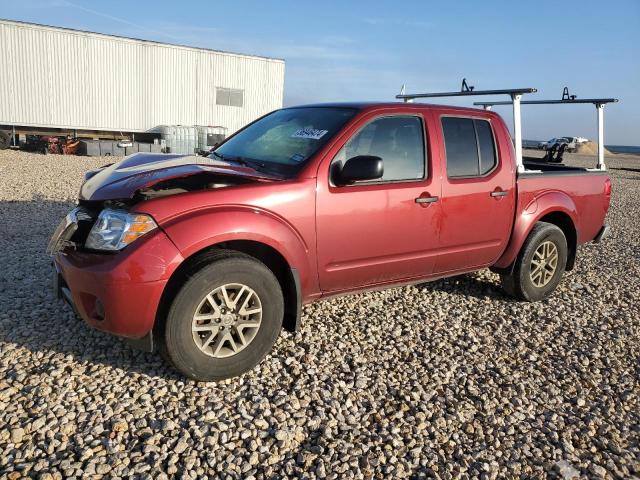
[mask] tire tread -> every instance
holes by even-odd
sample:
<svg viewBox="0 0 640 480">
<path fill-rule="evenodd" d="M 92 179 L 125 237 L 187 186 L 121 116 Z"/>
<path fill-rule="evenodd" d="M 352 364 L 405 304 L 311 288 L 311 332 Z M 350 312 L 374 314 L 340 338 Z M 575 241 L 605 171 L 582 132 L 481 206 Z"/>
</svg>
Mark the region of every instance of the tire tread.
<svg viewBox="0 0 640 480">
<path fill-rule="evenodd" d="M 510 273 L 504 273 L 500 275 L 502 287 L 507 294 L 521 300 L 530 302 L 540 300 L 549 296 L 555 289 L 560 282 L 566 267 L 566 263 L 568 252 L 567 242 L 563 232 L 558 226 L 547 222 L 538 222 L 534 226 L 524 243 L 515 261 Z M 551 288 L 544 286 L 542 291 L 536 289 L 530 282 L 528 278 L 529 272 L 529 266 L 523 261 L 530 257 L 542 241 L 550 236 L 559 234 L 559 242 L 558 249 L 559 260 L 557 269 L 560 272 L 557 278 L 551 280 Z"/>
<path fill-rule="evenodd" d="M 178 309 L 198 299 L 193 299 L 193 290 L 199 289 L 207 277 L 215 276 L 213 270 L 217 266 L 223 269 L 236 269 L 245 276 L 254 270 L 256 276 L 263 280 L 263 287 L 276 297 L 268 299 L 273 304 L 274 319 L 268 323 L 263 320 L 266 330 L 260 340 L 263 344 L 257 346 L 272 348 L 281 330 L 284 313 L 284 301 L 281 289 L 276 277 L 266 265 L 253 257 L 240 252 L 220 249 L 209 252 L 198 259 L 185 274 L 185 282 L 174 298 L 165 322 L 160 350 L 162 356 L 172 368 L 197 381 L 216 381 L 240 375 L 256 366 L 269 351 L 263 348 L 256 353 L 249 350 L 257 345 L 250 345 L 237 355 L 242 355 L 241 360 L 229 361 L 219 359 L 229 365 L 228 371 L 210 372 L 202 363 L 194 362 L 193 352 L 205 355 L 194 349 L 190 355 L 184 348 L 197 348 L 184 339 L 184 334 L 180 334 L 180 318 L 184 318 Z M 236 355 L 228 358 L 233 360 Z"/>
</svg>

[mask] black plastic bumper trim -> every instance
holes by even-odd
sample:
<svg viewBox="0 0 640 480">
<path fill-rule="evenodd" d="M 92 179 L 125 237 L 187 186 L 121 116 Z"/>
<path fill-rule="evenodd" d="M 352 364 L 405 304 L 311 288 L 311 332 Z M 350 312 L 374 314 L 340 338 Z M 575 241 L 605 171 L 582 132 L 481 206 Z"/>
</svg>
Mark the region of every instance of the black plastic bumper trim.
<svg viewBox="0 0 640 480">
<path fill-rule="evenodd" d="M 610 235 L 610 228 L 608 225 L 604 225 L 596 236 L 593 241 L 595 243 L 599 243 Z"/>
<path fill-rule="evenodd" d="M 153 353 L 155 349 L 153 334 L 153 329 L 148 334 L 143 337 L 138 339 L 126 338 L 121 337 L 129 346 L 137 350 L 149 353 Z"/>
<path fill-rule="evenodd" d="M 289 291 L 290 289 L 289 299 L 293 304 L 290 309 L 289 307 L 285 314 L 285 319 L 284 323 L 286 330 L 287 330 L 293 333 L 299 331 L 301 322 L 302 300 L 302 296 L 299 272 L 296 268 L 290 268 L 293 281 L 293 285 L 290 286 Z"/>
</svg>

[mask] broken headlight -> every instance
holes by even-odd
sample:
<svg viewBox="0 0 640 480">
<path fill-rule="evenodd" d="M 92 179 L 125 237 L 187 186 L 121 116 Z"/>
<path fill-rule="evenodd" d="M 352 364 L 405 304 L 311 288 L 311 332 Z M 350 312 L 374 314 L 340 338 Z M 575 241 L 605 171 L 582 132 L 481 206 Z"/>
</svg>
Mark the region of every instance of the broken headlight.
<svg viewBox="0 0 640 480">
<path fill-rule="evenodd" d="M 85 243 L 85 247 L 89 249 L 111 251 L 115 251 L 120 250 L 145 234 L 158 227 L 155 222 L 149 215 L 134 213 L 129 213 L 122 210 L 104 209 L 93 226 Z"/>
</svg>

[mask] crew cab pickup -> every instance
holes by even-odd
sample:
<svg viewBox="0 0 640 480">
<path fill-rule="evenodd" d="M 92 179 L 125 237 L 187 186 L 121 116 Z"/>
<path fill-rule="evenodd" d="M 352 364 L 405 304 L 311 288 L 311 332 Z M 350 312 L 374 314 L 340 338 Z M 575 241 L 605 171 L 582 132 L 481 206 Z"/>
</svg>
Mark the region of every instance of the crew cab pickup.
<svg viewBox="0 0 640 480">
<path fill-rule="evenodd" d="M 574 268 L 577 246 L 606 237 L 605 215 L 610 205 L 611 183 L 606 171 L 536 163 L 533 159 L 524 160 L 529 170 L 518 171 L 513 144 L 508 129 L 498 113 L 478 109 L 406 103 L 353 103 L 304 106 L 277 110 L 246 126 L 215 149 L 208 157 L 138 153 L 86 175 L 76 208 L 61 222 L 48 247 L 54 258 L 56 290 L 90 326 L 125 338 L 149 350 L 158 348 L 175 368 L 190 378 L 208 382 L 238 375 L 254 367 L 267 355 L 283 328 L 295 332 L 300 326 L 302 305 L 328 297 L 387 286 L 416 283 L 489 268 L 499 273 L 506 292 L 517 299 L 533 302 L 549 296 L 560 282 L 564 271 Z"/>
</svg>

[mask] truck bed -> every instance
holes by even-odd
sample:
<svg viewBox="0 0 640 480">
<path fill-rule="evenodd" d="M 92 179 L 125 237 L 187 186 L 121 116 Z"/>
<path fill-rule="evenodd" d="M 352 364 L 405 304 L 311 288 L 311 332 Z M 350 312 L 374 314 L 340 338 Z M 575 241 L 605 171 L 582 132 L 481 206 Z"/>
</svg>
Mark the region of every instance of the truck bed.
<svg viewBox="0 0 640 480">
<path fill-rule="evenodd" d="M 542 198 L 550 194 L 556 196 L 552 204 L 556 206 L 561 205 L 573 212 L 577 220 L 576 224 L 578 245 L 594 239 L 604 224 L 604 218 L 609 205 L 609 197 L 604 194 L 608 177 L 608 171 L 588 170 L 584 168 L 550 164 L 534 164 L 526 168 L 542 170 L 542 173 L 528 172 L 520 173 L 517 180 L 518 198 L 517 212 L 529 211 L 544 208 L 545 203 Z M 532 202 L 537 202 L 536 207 L 531 208 Z"/>
<path fill-rule="evenodd" d="M 541 171 L 545 174 L 559 174 L 563 175 L 572 174 L 603 173 L 598 171 L 594 172 L 582 167 L 569 166 L 561 163 L 550 163 L 543 161 L 538 157 L 523 157 L 523 164 L 527 170 Z M 534 175 L 540 175 L 540 173 L 531 173 Z"/>
</svg>

